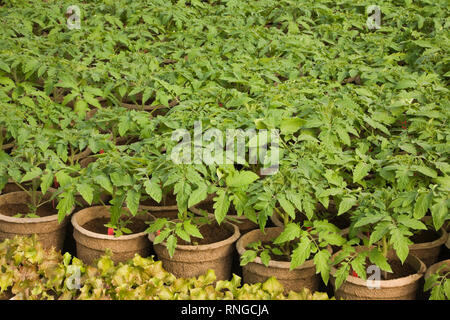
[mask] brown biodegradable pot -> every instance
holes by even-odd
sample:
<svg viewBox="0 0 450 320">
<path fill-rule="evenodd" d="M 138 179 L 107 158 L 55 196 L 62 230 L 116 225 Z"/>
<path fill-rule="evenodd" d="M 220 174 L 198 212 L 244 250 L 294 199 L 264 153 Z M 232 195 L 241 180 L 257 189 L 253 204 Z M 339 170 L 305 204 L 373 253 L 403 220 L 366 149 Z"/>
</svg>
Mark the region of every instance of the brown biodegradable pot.
<svg viewBox="0 0 450 320">
<path fill-rule="evenodd" d="M 287 294 L 290 290 L 299 291 L 304 287 L 308 288 L 314 292 L 318 290 L 321 281 L 320 276 L 316 274 L 316 269 L 313 260 L 307 260 L 304 264 L 290 271 L 290 262 L 286 261 L 270 261 L 268 267 L 264 265 L 258 256 L 254 261 L 249 263 L 243 267 L 243 279 L 245 283 L 254 283 L 263 282 L 274 275 L 283 286 Z M 246 250 L 246 246 L 250 243 L 257 241 L 268 241 L 274 239 L 282 232 L 283 228 L 279 227 L 274 227 L 270 228 L 266 228 L 264 233 L 259 229 L 248 232 L 240 238 L 236 245 L 239 255 L 242 256 Z M 331 247 L 328 248 L 331 254 Z"/>
<path fill-rule="evenodd" d="M 241 234 L 244 234 L 251 230 L 258 228 L 257 224 L 253 222 L 243 215 L 239 216 L 236 214 L 227 214 L 227 218 L 230 218 L 232 222 L 236 221 L 235 223 L 238 227 Z M 210 218 L 214 218 L 213 208 L 213 204 L 212 200 L 205 202 L 195 205 L 188 209 L 197 215 L 201 215 L 200 210 L 207 211 Z"/>
<path fill-rule="evenodd" d="M 439 229 L 439 235 L 440 235 L 438 239 L 430 242 L 419 243 L 410 245 L 409 247 L 410 253 L 416 255 L 419 259 L 423 261 L 427 267 L 428 267 L 437 262 L 441 248 L 447 241 L 448 237 L 448 234 L 444 228 Z"/>
<path fill-rule="evenodd" d="M 225 240 L 205 245 L 177 245 L 173 257 L 170 257 L 166 246 L 166 242 L 154 245 L 154 249 L 158 257 L 163 263 L 164 268 L 178 277 L 186 278 L 195 277 L 203 274 L 209 269 L 213 269 L 218 280 L 227 280 L 231 277 L 231 272 L 233 245 L 238 239 L 240 235 L 238 227 L 228 222 L 225 222 L 220 225 L 232 232 L 232 235 Z M 153 243 L 156 236 L 155 234 L 149 234 L 149 240 Z"/>
<path fill-rule="evenodd" d="M 58 223 L 58 215 L 54 214 L 38 218 L 16 218 L 11 216 L 5 215 L 1 213 L 1 207 L 8 205 L 26 204 L 30 203 L 30 198 L 26 192 L 22 191 L 18 191 L 2 195 L 0 195 L 0 241 L 17 236 L 31 236 L 33 233 L 37 235 L 44 248 L 48 249 L 53 247 L 57 250 L 61 250 L 63 246 L 68 218 L 67 217 L 60 223 Z M 48 191 L 44 198 L 47 199 L 52 195 Z"/>
<path fill-rule="evenodd" d="M 437 273 L 438 269 L 443 265 L 447 265 L 439 272 L 441 273 L 445 273 L 450 272 L 450 259 L 446 259 L 448 260 L 441 261 L 430 266 L 427 270 L 425 274 L 425 279 L 429 278 L 431 275 Z"/>
<path fill-rule="evenodd" d="M 379 288 L 369 288 L 367 281 L 355 276 L 349 275 L 344 283 L 335 292 L 336 299 L 359 300 L 415 300 L 419 289 L 420 290 L 421 284 L 420 280 L 424 276 L 426 269 L 425 264 L 417 257 L 415 255 L 409 254 L 404 263 L 407 264 L 417 272 L 408 276 L 387 280 L 379 280 Z M 335 275 L 337 270 L 333 265 L 331 268 L 331 283 L 335 289 Z M 389 257 L 397 258 L 394 252 L 390 252 Z M 339 252 L 332 256 L 333 260 Z"/>
<path fill-rule="evenodd" d="M 112 252 L 112 260 L 115 262 L 123 262 L 134 257 L 135 252 L 144 257 L 149 256 L 151 248 L 147 238 L 147 234 L 143 232 L 116 237 L 111 235 L 96 233 L 83 228 L 86 223 L 98 218 L 110 218 L 109 206 L 95 206 L 78 211 L 74 214 L 71 221 L 74 228 L 73 234 L 76 244 L 77 257 L 87 264 L 91 264 L 103 255 L 108 247 Z M 145 221 L 150 219 L 151 216 L 141 215 L 134 217 Z"/>
</svg>

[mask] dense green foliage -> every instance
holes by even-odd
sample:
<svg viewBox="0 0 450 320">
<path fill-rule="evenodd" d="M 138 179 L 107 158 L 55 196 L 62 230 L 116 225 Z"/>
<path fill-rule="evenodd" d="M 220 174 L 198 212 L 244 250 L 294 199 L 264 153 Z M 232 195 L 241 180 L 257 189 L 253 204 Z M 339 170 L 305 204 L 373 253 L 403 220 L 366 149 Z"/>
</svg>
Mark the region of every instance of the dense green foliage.
<svg viewBox="0 0 450 320">
<path fill-rule="evenodd" d="M 61 219 L 72 210 L 78 193 L 89 203 L 98 203 L 99 192 L 112 195 L 111 224 L 118 224 L 122 206 L 126 205 L 132 214 L 137 214 L 140 202 L 147 197 L 159 202 L 168 194 L 175 193 L 182 221 L 191 221 L 171 230 L 171 224 L 157 223 L 170 229 L 158 240 L 172 236 L 170 243 L 172 253 L 176 245 L 176 236 L 189 239 L 199 233 L 188 208 L 214 193 L 216 221 L 223 222 L 232 203 L 239 215 L 244 215 L 264 228 L 270 216 L 277 211 L 286 226 L 276 243 L 294 242 L 292 256 L 293 268 L 312 257 L 324 279 L 328 280 L 330 253 L 326 250 L 327 244 L 341 246 L 345 242 L 330 218 L 342 215 L 349 216 L 351 245 L 357 245 L 362 233 L 370 232 L 366 244 L 378 244 L 372 261 L 386 271 L 385 254 L 392 247 L 402 261 L 406 258 L 412 234 L 425 228 L 438 229 L 449 219 L 450 192 L 449 60 L 449 9 L 447 0 L 412 0 L 376 1 L 382 13 L 381 29 L 371 30 L 367 27 L 367 9 L 374 1 L 291 0 L 143 1 L 121 0 L 79 2 L 81 28 L 68 30 L 66 10 L 71 1 L 51 1 L 2 0 L 0 4 L 0 140 L 7 152 L 0 152 L 0 185 L 4 187 L 9 178 L 34 190 L 48 190 L 56 176 L 58 183 L 58 208 Z M 275 175 L 257 176 L 263 164 L 224 165 L 176 164 L 170 160 L 170 152 L 177 143 L 171 139 L 174 130 L 182 128 L 193 132 L 194 121 L 201 121 L 203 129 L 278 129 L 280 133 L 280 168 Z M 76 156 L 88 148 L 92 152 L 89 165 L 83 164 Z M 363 270 L 364 258 L 352 259 L 353 268 Z M 337 210 L 324 215 L 317 208 L 330 209 L 331 200 Z M 432 223 L 426 226 L 420 220 L 425 216 L 432 216 Z M 341 282 L 350 270 L 341 269 Z M 306 222 L 296 220 L 302 214 Z"/>
</svg>

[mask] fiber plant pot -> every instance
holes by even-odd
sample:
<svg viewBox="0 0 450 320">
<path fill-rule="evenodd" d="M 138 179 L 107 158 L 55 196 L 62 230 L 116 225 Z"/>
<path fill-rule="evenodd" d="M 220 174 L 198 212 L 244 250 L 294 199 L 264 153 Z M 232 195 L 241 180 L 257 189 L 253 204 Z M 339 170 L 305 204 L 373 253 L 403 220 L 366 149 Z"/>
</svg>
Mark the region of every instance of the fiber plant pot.
<svg viewBox="0 0 450 320">
<path fill-rule="evenodd" d="M 428 267 L 437 262 L 442 246 L 445 245 L 448 239 L 448 235 L 447 231 L 442 227 L 436 234 L 437 239 L 430 241 L 420 243 L 416 243 L 409 246 L 410 254 L 416 255 L 419 259 L 423 261 L 427 267 Z M 413 235 L 412 239 L 415 243 L 414 236 Z M 426 231 L 429 233 L 434 233 L 431 231 Z"/>
<path fill-rule="evenodd" d="M 379 280 L 378 284 L 380 288 L 369 288 L 367 281 L 355 276 L 349 275 L 344 283 L 340 286 L 338 290 L 335 289 L 335 275 L 337 270 L 333 265 L 331 268 L 331 281 L 332 285 L 335 290 L 335 295 L 336 299 L 358 300 L 415 300 L 418 293 L 421 288 L 421 282 L 426 270 L 426 265 L 417 257 L 415 255 L 409 254 L 404 263 L 414 270 L 412 274 L 387 280 Z M 400 265 L 400 262 L 393 251 L 388 256 L 388 260 L 396 260 Z M 332 259 L 334 259 L 339 252 L 333 255 Z M 393 268 L 394 273 L 397 271 Z"/>
<path fill-rule="evenodd" d="M 20 236 L 29 236 L 36 234 L 43 247 L 47 249 L 54 248 L 58 251 L 62 250 L 64 242 L 68 217 L 66 217 L 60 224 L 58 220 L 57 210 L 53 208 L 51 202 L 43 205 L 39 207 L 37 213 L 41 218 L 17 218 L 12 216 L 18 213 L 26 213 L 27 207 L 31 200 L 28 194 L 22 191 L 0 195 L 0 241 L 13 238 L 17 235 Z M 52 192 L 47 192 L 43 199 L 46 200 L 51 197 Z"/>
<path fill-rule="evenodd" d="M 105 253 L 106 249 L 109 249 L 113 252 L 111 257 L 114 262 L 124 262 L 129 259 L 133 258 L 136 253 L 146 258 L 151 252 L 151 245 L 147 239 L 147 235 L 144 231 L 118 237 L 110 235 L 94 232 L 87 229 L 87 224 L 95 221 L 96 219 L 103 220 L 110 218 L 109 206 L 95 206 L 78 211 L 74 214 L 71 221 L 74 229 L 73 234 L 76 244 L 77 257 L 87 264 L 91 264 Z M 143 223 L 151 219 L 151 215 L 138 215 L 133 218 L 138 219 Z"/>
<path fill-rule="evenodd" d="M 313 292 L 318 290 L 321 282 L 320 275 L 316 275 L 316 269 L 313 260 L 308 260 L 300 266 L 290 271 L 290 262 L 286 261 L 280 261 L 270 260 L 268 267 L 264 265 L 258 256 L 254 261 L 249 263 L 243 267 L 243 281 L 250 284 L 262 282 L 273 276 L 283 285 L 286 293 L 290 291 L 301 291 L 302 288 L 308 288 Z M 256 241 L 270 241 L 277 237 L 282 232 L 283 228 L 279 227 L 273 227 L 271 228 L 266 228 L 264 233 L 259 229 L 248 232 L 239 239 L 236 245 L 239 255 L 242 256 L 246 250 L 247 245 Z M 331 247 L 328 248 L 331 254 Z"/>
<path fill-rule="evenodd" d="M 208 244 L 190 245 L 178 244 L 175 250 L 173 257 L 170 257 L 165 242 L 153 245 L 159 260 L 161 260 L 165 269 L 178 277 L 187 278 L 196 277 L 203 274 L 209 269 L 213 269 L 216 275 L 216 280 L 227 280 L 230 278 L 234 244 L 240 236 L 238 227 L 228 222 L 224 222 L 219 226 L 227 230 L 230 235 L 224 240 Z M 153 243 L 156 235 L 153 233 L 148 236 L 150 241 Z"/>
<path fill-rule="evenodd" d="M 244 234 L 251 230 L 258 228 L 258 225 L 250 220 L 246 217 L 244 215 L 238 216 L 235 211 L 234 208 L 230 208 L 228 215 L 227 213 L 227 218 L 230 218 L 232 222 L 237 225 L 241 234 Z M 211 199 L 214 197 L 209 197 L 209 199 L 198 204 L 188 209 L 197 215 L 202 215 L 201 210 L 207 211 L 209 218 L 214 218 L 213 200 Z M 232 221 L 235 220 L 236 222 Z"/>
</svg>

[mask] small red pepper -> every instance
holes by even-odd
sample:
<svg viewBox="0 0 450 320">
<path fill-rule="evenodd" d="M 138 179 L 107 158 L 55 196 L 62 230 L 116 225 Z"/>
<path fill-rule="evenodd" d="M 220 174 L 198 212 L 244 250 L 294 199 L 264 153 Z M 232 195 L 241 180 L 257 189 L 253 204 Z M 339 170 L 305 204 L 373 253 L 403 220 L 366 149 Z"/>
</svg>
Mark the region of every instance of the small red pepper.
<svg viewBox="0 0 450 320">
<path fill-rule="evenodd" d="M 355 277 L 359 278 L 358 274 L 353 270 L 352 271 L 352 276 Z"/>
<path fill-rule="evenodd" d="M 108 228 L 108 235 L 114 235 L 114 229 L 112 228 Z"/>
<path fill-rule="evenodd" d="M 160 234 L 160 230 L 157 230 L 157 234 L 159 237 Z"/>
<path fill-rule="evenodd" d="M 99 152 L 99 154 L 103 154 L 104 152 L 104 150 L 102 148 Z"/>
<path fill-rule="evenodd" d="M 220 102 L 218 103 L 219 107 L 223 107 L 223 103 Z"/>
</svg>

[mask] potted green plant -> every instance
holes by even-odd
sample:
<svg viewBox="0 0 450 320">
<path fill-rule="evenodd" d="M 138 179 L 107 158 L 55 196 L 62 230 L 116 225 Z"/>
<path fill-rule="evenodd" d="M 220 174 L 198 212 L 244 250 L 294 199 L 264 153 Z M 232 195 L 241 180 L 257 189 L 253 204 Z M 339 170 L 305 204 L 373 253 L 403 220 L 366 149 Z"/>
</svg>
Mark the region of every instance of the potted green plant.
<svg viewBox="0 0 450 320">
<path fill-rule="evenodd" d="M 423 277 L 427 266 L 417 257 L 410 253 L 409 245 L 412 243 L 410 239 L 414 231 L 427 229 L 425 224 L 413 217 L 411 213 L 399 206 L 391 199 L 397 199 L 398 194 L 393 189 L 381 189 L 371 192 L 361 193 L 358 200 L 359 205 L 353 212 L 353 220 L 349 235 L 351 239 L 343 246 L 342 250 L 333 255 L 332 282 L 335 289 L 336 298 L 355 299 L 415 299 L 420 284 L 419 280 Z M 373 280 L 375 284 L 370 283 L 366 280 Z"/>
<path fill-rule="evenodd" d="M 76 184 L 76 189 L 88 204 L 92 203 L 94 190 L 99 189 L 109 194 L 111 198 L 108 205 L 99 198 L 100 205 L 88 207 L 79 211 L 74 214 L 71 221 L 74 228 L 74 237 L 77 249 L 77 256 L 87 263 L 91 263 L 102 255 L 107 249 L 111 249 L 113 261 L 124 261 L 132 257 L 137 253 L 146 256 L 150 254 L 150 245 L 144 232 L 146 228 L 145 222 L 152 218 L 148 213 L 139 210 L 140 185 L 136 184 L 132 169 L 133 165 L 131 159 L 110 152 L 107 156 L 87 167 L 73 184 Z M 72 195 L 69 193 L 65 195 L 70 198 L 76 192 L 72 187 Z"/>
<path fill-rule="evenodd" d="M 14 151 L 14 154 L 10 156 L 2 152 L 0 162 L 1 188 L 5 187 L 6 181 L 12 181 L 22 191 L 18 191 L 0 195 L 0 239 L 12 238 L 16 235 L 26 235 L 37 234 L 40 240 L 46 248 L 54 247 L 57 251 L 62 249 L 66 230 L 67 218 L 59 219 L 58 211 L 55 207 L 53 201 L 58 195 L 57 190 L 51 188 L 55 171 L 59 169 L 60 163 L 51 158 L 48 154 L 30 144 L 24 144 Z M 67 215 L 73 211 L 73 207 L 67 207 Z"/>
<path fill-rule="evenodd" d="M 182 164 L 178 165 L 170 164 L 169 174 L 165 183 L 174 181 L 174 192 L 176 196 L 178 211 L 178 217 L 174 221 L 166 218 L 158 218 L 152 222 L 147 230 L 150 240 L 153 244 L 155 252 L 162 261 L 166 269 L 178 276 L 189 277 L 198 275 L 210 268 L 214 270 L 219 280 L 224 280 L 230 277 L 233 253 L 233 246 L 240 235 L 238 227 L 227 220 L 228 207 L 230 202 L 223 190 L 217 190 L 217 195 L 214 199 L 216 212 L 215 216 L 208 215 L 205 211 L 203 216 L 196 215 L 188 209 L 207 198 L 209 187 L 203 176 L 205 171 L 201 169 L 197 171 L 197 167 Z"/>
</svg>

